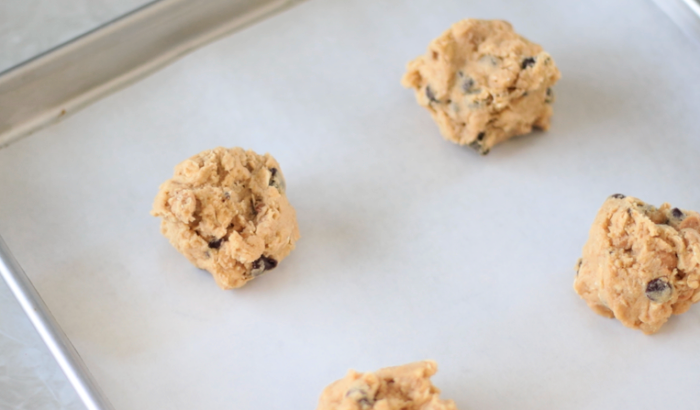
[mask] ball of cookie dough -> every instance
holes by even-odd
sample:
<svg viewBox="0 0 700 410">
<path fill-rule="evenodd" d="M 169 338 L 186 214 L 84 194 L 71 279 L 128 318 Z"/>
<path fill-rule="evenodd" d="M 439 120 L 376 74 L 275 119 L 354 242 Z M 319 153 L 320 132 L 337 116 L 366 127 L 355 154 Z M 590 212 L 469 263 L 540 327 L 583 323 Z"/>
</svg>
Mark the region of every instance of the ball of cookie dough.
<svg viewBox="0 0 700 410">
<path fill-rule="evenodd" d="M 574 289 L 596 313 L 611 318 L 615 317 L 628 327 L 641 330 L 648 335 L 658 331 L 671 315 L 685 313 L 693 303 L 700 301 L 700 213 L 674 208 L 665 203 L 658 209 L 635 198 L 616 194 L 607 199 L 598 213 L 590 230 L 589 238 L 583 249 L 583 256 L 577 263 Z"/>
<path fill-rule="evenodd" d="M 467 145 L 483 155 L 487 154 L 493 146 L 514 136 L 529 133 L 534 128 L 545 130 L 549 129 L 554 97 L 552 87 L 561 76 L 551 56 L 538 45 L 529 41 L 515 33 L 511 25 L 506 21 L 468 19 L 457 23 L 429 44 L 427 53 L 410 62 L 402 81 L 403 86 L 415 89 L 417 102 L 428 109 L 445 138 L 460 145 Z"/>
<path fill-rule="evenodd" d="M 431 384 L 430 377 L 436 373 L 438 367 L 434 361 L 422 361 L 401 366 L 384 368 L 374 373 L 359 373 L 351 370 L 346 377 L 335 382 L 324 389 L 318 404 L 317 410 L 445 410 L 457 410 L 452 400 L 441 400 L 439 396 L 440 390 Z"/>
<path fill-rule="evenodd" d="M 151 214 L 162 218 L 161 231 L 174 247 L 196 266 L 210 272 L 219 286 L 224 289 L 237 288 L 258 276 L 276 267 L 294 248 L 295 242 L 300 238 L 295 212 L 285 196 L 285 182 L 280 166 L 270 154 L 261 155 L 238 148 L 227 149 L 219 147 L 193 156 L 176 166 L 173 178 L 162 184 L 156 197 Z"/>
</svg>

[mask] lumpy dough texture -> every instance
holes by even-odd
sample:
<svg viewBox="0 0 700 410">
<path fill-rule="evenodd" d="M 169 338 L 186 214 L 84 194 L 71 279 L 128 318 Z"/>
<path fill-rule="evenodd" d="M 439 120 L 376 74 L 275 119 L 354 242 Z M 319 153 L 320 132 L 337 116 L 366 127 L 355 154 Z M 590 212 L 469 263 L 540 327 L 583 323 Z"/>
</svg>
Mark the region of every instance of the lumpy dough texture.
<svg viewBox="0 0 700 410">
<path fill-rule="evenodd" d="M 285 182 L 279 164 L 270 154 L 261 155 L 238 148 L 227 149 L 219 147 L 193 156 L 176 166 L 173 178 L 162 184 L 154 202 L 152 215 L 162 218 L 161 231 L 174 247 L 195 265 L 210 272 L 219 286 L 224 289 L 241 287 L 248 281 L 273 268 L 292 251 L 299 235 L 295 212 L 285 196 Z"/>
<path fill-rule="evenodd" d="M 351 370 L 346 377 L 337 381 L 326 387 L 321 396 L 317 410 L 457 410 L 452 400 L 439 400 L 440 390 L 431 384 L 430 377 L 436 373 L 438 367 L 434 361 L 422 361 L 401 366 L 384 368 L 374 373 L 359 373 Z"/>
<path fill-rule="evenodd" d="M 672 208 L 666 202 L 658 209 L 635 198 L 617 194 L 608 198 L 598 213 L 590 232 L 589 238 L 583 249 L 583 254 L 577 265 L 577 273 L 574 283 L 574 289 L 596 313 L 610 318 L 615 317 L 628 327 L 639 329 L 648 334 L 658 331 L 671 315 L 685 313 L 693 303 L 700 301 L 700 215 L 696 212 Z"/>
<path fill-rule="evenodd" d="M 459 22 L 430 43 L 427 53 L 409 63 L 401 83 L 406 87 L 415 89 L 418 103 L 428 109 L 446 139 L 462 145 L 467 145 L 485 156 L 493 146 L 514 136 L 531 132 L 533 127 L 545 130 L 549 128 L 554 96 L 551 88 L 560 77 L 560 73 L 550 55 L 539 46 L 516 34 L 509 22 L 494 20 L 490 21 L 470 19 Z"/>
</svg>

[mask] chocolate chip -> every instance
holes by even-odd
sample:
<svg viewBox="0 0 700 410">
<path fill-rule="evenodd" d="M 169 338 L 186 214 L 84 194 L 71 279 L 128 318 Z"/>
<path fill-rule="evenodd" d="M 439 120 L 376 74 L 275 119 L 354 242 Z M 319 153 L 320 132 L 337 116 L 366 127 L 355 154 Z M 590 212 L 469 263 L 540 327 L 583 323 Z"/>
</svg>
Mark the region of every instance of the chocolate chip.
<svg viewBox="0 0 700 410">
<path fill-rule="evenodd" d="M 428 84 L 425 91 L 426 96 L 429 100 L 431 102 L 439 103 L 439 101 L 435 96 L 432 90 Z"/>
<path fill-rule="evenodd" d="M 250 276 L 256 277 L 264 273 L 265 271 L 264 264 L 259 260 L 257 260 L 253 262 L 250 274 L 252 275 Z"/>
<path fill-rule="evenodd" d="M 274 269 L 278 263 L 275 259 L 262 255 L 261 257 L 252 263 L 251 276 L 255 277 L 260 275 L 266 271 Z"/>
<path fill-rule="evenodd" d="M 476 151 L 481 155 L 483 156 L 488 154 L 490 150 L 489 148 L 485 148 L 482 144 L 480 140 L 478 140 L 478 136 L 477 135 L 477 139 L 468 144 L 468 146 Z"/>
<path fill-rule="evenodd" d="M 622 199 L 624 199 L 626 196 L 622 194 L 616 193 L 618 194 L 615 194 L 611 195 L 611 198 Z"/>
<path fill-rule="evenodd" d="M 271 174 L 269 182 L 269 186 L 275 187 L 280 193 L 284 193 L 286 189 L 286 183 L 283 177 L 279 171 L 275 168 L 270 168 L 270 172 Z"/>
<path fill-rule="evenodd" d="M 525 69 L 534 65 L 536 61 L 537 60 L 533 57 L 527 57 L 522 61 L 521 68 L 524 69 Z"/>
<path fill-rule="evenodd" d="M 486 134 L 484 133 L 486 132 L 480 132 L 477 136 L 477 141 L 483 141 L 483 138 L 484 140 Z"/>
<path fill-rule="evenodd" d="M 554 93 L 552 89 L 553 88 L 547 88 L 546 93 L 545 103 L 550 103 L 554 102 Z"/>
<path fill-rule="evenodd" d="M 370 396 L 368 392 L 364 389 L 355 387 L 350 389 L 346 392 L 345 396 L 349 398 L 354 401 L 364 409 L 369 408 L 374 404 L 374 400 Z"/>
<path fill-rule="evenodd" d="M 583 262 L 582 258 L 579 258 L 578 263 L 577 261 L 576 271 L 576 275 L 578 275 L 580 268 L 581 267 Z"/>
<path fill-rule="evenodd" d="M 462 90 L 464 93 L 471 94 L 475 93 L 475 91 L 481 91 L 479 90 L 474 90 L 475 82 L 471 77 L 466 77 L 462 84 Z"/>
<path fill-rule="evenodd" d="M 208 247 L 212 249 L 219 249 L 221 245 L 224 240 L 224 238 L 219 238 L 221 239 L 211 241 L 208 243 Z"/>
<path fill-rule="evenodd" d="M 275 268 L 276 267 L 278 263 L 275 259 L 267 257 L 263 257 L 264 259 L 265 270 L 271 270 Z"/>
<path fill-rule="evenodd" d="M 673 208 L 671 212 L 672 216 L 675 218 L 682 218 L 684 215 L 682 211 L 678 208 Z"/>
<path fill-rule="evenodd" d="M 671 298 L 673 289 L 671 284 L 664 278 L 657 278 L 647 283 L 645 291 L 647 298 L 654 302 L 659 303 L 665 303 Z"/>
</svg>

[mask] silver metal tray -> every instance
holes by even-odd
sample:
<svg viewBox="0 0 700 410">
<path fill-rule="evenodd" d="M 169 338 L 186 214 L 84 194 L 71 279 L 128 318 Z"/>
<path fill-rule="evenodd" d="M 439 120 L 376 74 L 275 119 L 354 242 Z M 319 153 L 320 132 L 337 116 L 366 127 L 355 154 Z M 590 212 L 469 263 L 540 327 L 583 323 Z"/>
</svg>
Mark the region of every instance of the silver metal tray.
<svg viewBox="0 0 700 410">
<path fill-rule="evenodd" d="M 694 189 L 699 149 L 694 118 L 686 108 L 700 104 L 700 88 L 695 80 L 700 53 L 652 3 L 592 1 L 587 4 L 538 1 L 526 5 L 505 0 L 472 4 L 456 1 L 368 1 L 315 0 L 247 26 L 292 2 L 163 1 L 0 76 L 0 144 L 9 145 L 0 151 L 0 231 L 45 301 L 46 307 L 2 241 L 0 271 L 88 408 L 111 409 L 97 383 L 118 409 L 174 408 L 312 408 L 322 387 L 352 367 L 362 370 L 433 357 L 442 365 L 436 381 L 460 408 L 517 408 L 601 409 L 637 406 L 691 408 L 697 401 L 692 376 L 700 363 L 694 354 L 699 331 L 697 309 L 671 320 L 660 334 L 649 338 L 592 314 L 570 289 L 572 269 L 596 209 L 607 194 L 620 191 L 657 203 L 666 200 L 685 208 L 700 208 L 700 197 Z M 239 145 L 273 153 L 286 171 L 303 236 L 298 249 L 274 272 L 235 292 L 223 292 L 170 248 L 147 213 L 159 182 L 169 177 L 172 167 L 187 156 L 217 145 Z M 515 139 L 482 158 L 441 140 L 429 118 L 397 84 L 406 61 L 421 53 L 430 39 L 461 17 L 503 18 L 552 53 L 563 72 L 552 131 Z M 149 77 L 145 75 L 202 44 L 244 25 L 247 29 L 201 49 Z M 66 115 L 138 79 L 142 80 L 66 119 Z M 24 139 L 18 139 L 58 119 L 60 123 Z M 648 395 L 650 378 L 656 390 L 675 394 Z"/>
</svg>

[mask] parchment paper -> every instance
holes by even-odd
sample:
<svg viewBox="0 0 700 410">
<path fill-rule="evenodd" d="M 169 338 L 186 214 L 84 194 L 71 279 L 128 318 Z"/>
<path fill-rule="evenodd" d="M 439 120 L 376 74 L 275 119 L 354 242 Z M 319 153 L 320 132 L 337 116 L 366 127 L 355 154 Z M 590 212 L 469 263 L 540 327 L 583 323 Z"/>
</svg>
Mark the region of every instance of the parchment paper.
<svg viewBox="0 0 700 410">
<path fill-rule="evenodd" d="M 594 314 L 572 290 L 574 266 L 598 208 L 609 194 L 620 192 L 658 205 L 665 200 L 681 208 L 700 210 L 698 117 L 700 53 L 651 1 L 557 1 L 312 0 L 197 51 L 152 76 L 85 109 L 67 120 L 0 150 L 0 231 L 117 409 L 313 409 L 323 387 L 353 368 L 364 371 L 432 357 L 441 367 L 434 381 L 462 409 L 548 409 L 695 408 L 700 397 L 700 306 L 670 320 L 657 335 L 647 336 Z M 240 146 L 274 154 L 286 174 L 289 200 L 297 210 L 302 236 L 295 251 L 275 270 L 237 291 L 220 291 L 208 274 L 191 266 L 159 233 L 159 221 L 148 214 L 159 184 L 172 175 L 173 166 L 195 153 L 218 146 Z M 428 43 L 455 21 L 467 17 L 508 19 L 520 33 L 549 50 L 562 71 L 551 131 L 518 138 L 495 148 L 486 158 L 443 140 L 428 114 L 399 83 L 406 62 L 425 51 Z"/>
</svg>

